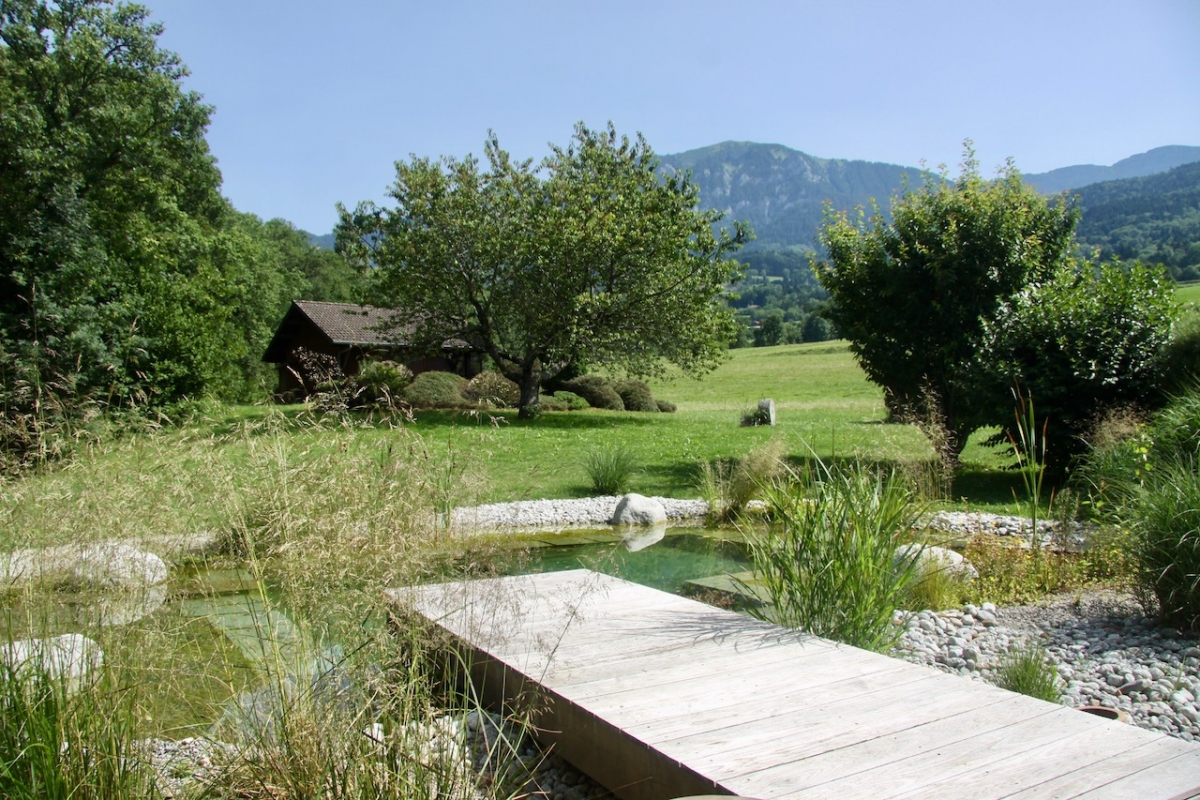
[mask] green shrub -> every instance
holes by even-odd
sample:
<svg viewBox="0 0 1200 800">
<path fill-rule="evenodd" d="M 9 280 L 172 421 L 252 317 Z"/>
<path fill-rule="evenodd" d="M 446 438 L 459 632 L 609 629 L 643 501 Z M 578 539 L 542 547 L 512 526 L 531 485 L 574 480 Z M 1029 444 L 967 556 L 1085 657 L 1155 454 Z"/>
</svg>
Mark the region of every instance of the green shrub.
<svg viewBox="0 0 1200 800">
<path fill-rule="evenodd" d="M 393 408 L 402 402 L 405 390 L 411 383 L 414 377 L 412 371 L 406 366 L 393 361 L 371 359 L 362 362 L 357 375 L 352 379 L 357 389 L 354 406 Z"/>
<path fill-rule="evenodd" d="M 619 411 L 625 410 L 624 402 L 607 379 L 602 376 L 590 374 L 563 383 L 563 389 L 574 393 L 585 399 L 591 407 L 601 409 Z"/>
<path fill-rule="evenodd" d="M 1089 485 L 1092 505 L 1124 534 L 1116 542 L 1126 550 L 1138 594 L 1151 605 L 1157 605 L 1161 617 L 1171 625 L 1200 630 L 1200 388 L 1195 388 L 1174 400 L 1143 426 L 1130 422 L 1109 438 L 1096 437 L 1096 444 L 1079 474 Z M 1102 432 L 1115 427 L 1111 422 Z"/>
<path fill-rule="evenodd" d="M 629 491 L 632 481 L 638 470 L 636 461 L 631 451 L 621 447 L 610 447 L 591 451 L 585 455 L 584 466 L 591 482 L 591 488 L 597 495 L 620 495 Z"/>
<path fill-rule="evenodd" d="M 466 380 L 460 376 L 449 372 L 432 371 L 419 374 L 405 390 L 404 399 L 413 406 L 419 408 L 455 408 L 463 406 L 467 401 L 463 394 L 467 384 Z"/>
<path fill-rule="evenodd" d="M 485 371 L 474 377 L 467 383 L 464 394 L 467 399 L 498 408 L 509 408 L 516 407 L 520 401 L 520 386 L 497 371 Z"/>
<path fill-rule="evenodd" d="M 567 402 L 554 396 L 542 394 L 539 399 L 539 405 L 543 412 L 560 412 L 570 410 L 569 405 Z"/>
<path fill-rule="evenodd" d="M 1160 390 L 1168 394 L 1176 394 L 1186 391 L 1188 387 L 1200 381 L 1200 308 L 1188 307 L 1176 325 L 1170 340 L 1162 350 L 1160 374 L 1161 373 Z"/>
<path fill-rule="evenodd" d="M 553 400 L 563 406 L 565 410 L 569 410 L 573 411 L 586 409 L 591 406 L 586 399 L 570 391 L 560 390 L 553 393 Z"/>
<path fill-rule="evenodd" d="M 677 409 L 676 405 L 671 402 L 659 399 L 655 401 L 659 411 L 663 413 L 675 413 Z"/>
<path fill-rule="evenodd" d="M 1028 643 L 1023 646 L 1009 651 L 1001 660 L 997 668 L 994 684 L 1008 690 L 1051 702 L 1057 702 L 1060 696 L 1057 671 L 1049 659 L 1045 650 L 1035 643 Z"/>
<path fill-rule="evenodd" d="M 1200 484 L 1196 457 L 1177 457 L 1156 461 L 1126 507 L 1126 522 L 1133 532 L 1132 541 L 1135 554 L 1136 579 L 1142 591 L 1154 594 L 1161 618 L 1170 625 L 1200 632 Z"/>
<path fill-rule="evenodd" d="M 1131 405 L 1151 406 L 1157 401 L 1162 350 L 1169 341 L 1174 317 L 1173 282 L 1162 270 L 1136 265 L 1082 263 L 1061 268 L 1046 281 L 1005 301 L 994 321 L 984 327 L 985 346 L 976 361 L 974 390 L 981 393 L 980 422 L 1003 428 L 993 443 L 1007 444 L 1017 438 L 1013 423 L 1012 386 L 1016 379 L 1024 395 L 1035 398 L 1039 420 L 1045 422 L 1046 464 L 1052 474 L 1061 475 L 1074 459 L 1087 453 L 1086 434 L 1099 414 Z"/>
<path fill-rule="evenodd" d="M 771 605 L 753 611 L 762 618 L 855 646 L 884 652 L 893 645 L 903 630 L 893 623 L 893 613 L 903 600 L 909 584 L 916 579 L 916 558 L 895 563 L 895 549 L 913 529 L 921 512 L 904 484 L 895 473 L 881 473 L 860 465 L 834 469 L 819 463 L 815 471 L 773 484 L 765 492 L 771 523 L 768 532 L 752 535 L 748 541 L 757 577 Z"/>
<path fill-rule="evenodd" d="M 658 407 L 654 400 L 651 390 L 647 384 L 638 380 L 626 380 L 614 385 L 615 390 L 622 400 L 625 410 L 636 412 L 658 412 Z"/>
</svg>

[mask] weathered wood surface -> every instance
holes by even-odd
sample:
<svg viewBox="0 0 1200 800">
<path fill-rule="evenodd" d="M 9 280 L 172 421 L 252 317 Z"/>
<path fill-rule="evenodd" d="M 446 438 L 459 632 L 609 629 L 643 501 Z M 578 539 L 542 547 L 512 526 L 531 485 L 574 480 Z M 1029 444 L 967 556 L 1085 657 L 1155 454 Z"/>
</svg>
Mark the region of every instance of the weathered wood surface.
<svg viewBox="0 0 1200 800">
<path fill-rule="evenodd" d="M 490 700 L 536 702 L 543 738 L 583 771 L 629 800 L 654 800 L 692 794 L 725 793 L 762 798 L 1139 798 L 1200 798 L 1200 746 L 879 655 L 802 634 L 587 570 L 574 571 L 418 587 L 392 591 L 394 602 L 411 607 L 459 639 L 472 660 L 472 677 Z"/>
</svg>

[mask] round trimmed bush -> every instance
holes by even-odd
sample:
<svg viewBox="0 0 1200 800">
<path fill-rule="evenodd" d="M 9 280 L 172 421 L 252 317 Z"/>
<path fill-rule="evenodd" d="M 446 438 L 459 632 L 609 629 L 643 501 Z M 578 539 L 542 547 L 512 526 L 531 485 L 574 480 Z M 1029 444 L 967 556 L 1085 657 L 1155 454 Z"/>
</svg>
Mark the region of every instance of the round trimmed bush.
<svg viewBox="0 0 1200 800">
<path fill-rule="evenodd" d="M 676 405 L 671 402 L 659 399 L 656 403 L 659 411 L 663 413 L 675 413 L 677 409 Z"/>
<path fill-rule="evenodd" d="M 463 394 L 467 399 L 481 403 L 485 403 L 498 408 L 509 408 L 516 407 L 520 401 L 520 386 L 497 371 L 485 371 L 474 377 L 467 384 Z"/>
<path fill-rule="evenodd" d="M 627 380 L 613 386 L 622 400 L 625 410 L 637 412 L 659 412 L 658 407 L 647 384 L 639 380 Z"/>
<path fill-rule="evenodd" d="M 620 411 L 625 410 L 624 403 L 619 395 L 607 379 L 599 375 L 590 374 L 568 381 L 563 385 L 563 389 L 574 393 L 586 400 L 592 407 L 602 409 Z"/>
<path fill-rule="evenodd" d="M 564 401 L 555 396 L 543 394 L 539 399 L 539 404 L 543 411 L 552 412 L 560 412 L 570 410 L 569 405 Z"/>
<path fill-rule="evenodd" d="M 467 402 L 463 394 L 468 382 L 460 376 L 450 372 L 432 371 L 419 374 L 405 390 L 404 395 L 406 401 L 416 408 L 459 408 Z"/>
<path fill-rule="evenodd" d="M 591 407 L 587 400 L 574 393 L 569 391 L 561 390 L 553 393 L 553 400 L 558 403 L 562 404 L 566 410 L 581 410 Z"/>
</svg>

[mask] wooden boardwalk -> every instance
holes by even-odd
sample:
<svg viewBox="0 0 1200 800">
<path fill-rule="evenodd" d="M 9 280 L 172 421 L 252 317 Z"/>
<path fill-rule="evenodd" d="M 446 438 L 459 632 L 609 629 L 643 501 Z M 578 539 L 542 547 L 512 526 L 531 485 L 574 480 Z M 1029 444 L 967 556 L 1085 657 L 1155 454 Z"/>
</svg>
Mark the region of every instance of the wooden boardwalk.
<svg viewBox="0 0 1200 800">
<path fill-rule="evenodd" d="M 1128 798 L 1137 800 L 1200 797 L 1200 746 L 870 652 L 803 635 L 693 601 L 585 570 L 393 590 L 394 601 L 411 607 L 458 638 L 473 661 L 473 677 L 491 701 L 521 697 L 541 709 L 538 724 L 558 753 L 623 798 L 653 800 L 696 794 L 732 794 L 760 798 Z"/>
</svg>

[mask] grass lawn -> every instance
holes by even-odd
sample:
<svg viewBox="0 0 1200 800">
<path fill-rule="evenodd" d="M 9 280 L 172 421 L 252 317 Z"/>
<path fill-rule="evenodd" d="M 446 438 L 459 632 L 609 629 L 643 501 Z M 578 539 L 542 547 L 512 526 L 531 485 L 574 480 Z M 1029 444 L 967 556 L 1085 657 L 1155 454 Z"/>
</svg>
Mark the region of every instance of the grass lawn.
<svg viewBox="0 0 1200 800">
<path fill-rule="evenodd" d="M 632 489 L 648 495 L 694 497 L 698 463 L 738 457 L 778 436 L 791 460 L 859 458 L 919 470 L 934 457 L 924 437 L 913 426 L 885 425 L 880 391 L 867 382 L 843 342 L 734 350 L 728 362 L 701 381 L 681 377 L 652 383 L 655 395 L 678 404 L 675 414 L 646 414 L 599 411 L 548 413 L 534 423 L 518 420 L 514 411 L 484 413 L 420 411 L 412 422 L 318 419 L 302 407 L 221 407 L 185 425 L 99 445 L 64 466 L 0 486 L 0 548 L 24 543 L 179 533 L 227 526 L 231 507 L 269 501 L 273 486 L 315 471 L 345 473 L 344 485 L 402 462 L 416 465 L 422 492 L 439 503 L 458 505 L 526 499 L 583 497 L 591 493 L 583 455 L 593 448 L 618 447 L 631 451 L 641 468 Z M 973 442 L 964 454 L 965 466 L 955 481 L 952 504 L 981 510 L 1016 511 L 1012 491 L 1021 484 L 999 456 Z M 778 425 L 773 428 L 739 426 L 741 414 L 766 396 L 776 400 Z"/>
<path fill-rule="evenodd" d="M 1200 306 L 1200 281 L 1178 286 L 1176 291 L 1178 299 L 1182 302 Z"/>
</svg>

